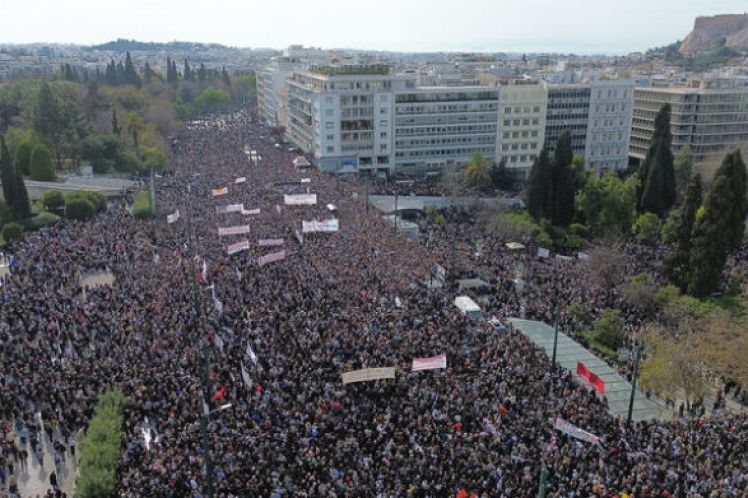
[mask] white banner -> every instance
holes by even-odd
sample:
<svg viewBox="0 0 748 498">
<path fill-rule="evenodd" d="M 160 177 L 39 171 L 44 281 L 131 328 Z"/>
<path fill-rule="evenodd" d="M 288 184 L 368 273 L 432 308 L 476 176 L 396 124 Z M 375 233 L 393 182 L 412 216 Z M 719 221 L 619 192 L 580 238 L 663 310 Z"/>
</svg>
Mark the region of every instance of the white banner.
<svg viewBox="0 0 748 498">
<path fill-rule="evenodd" d="M 251 215 L 255 215 L 260 214 L 261 211 L 260 208 L 258 208 L 247 210 L 242 207 L 241 214 L 245 216 Z"/>
<path fill-rule="evenodd" d="M 262 267 L 270 263 L 278 261 L 285 259 L 286 255 L 285 249 L 278 252 L 272 253 L 258 258 L 258 266 Z"/>
<path fill-rule="evenodd" d="M 178 209 L 175 213 L 167 215 L 167 223 L 170 224 L 175 223 L 180 217 L 180 213 Z"/>
<path fill-rule="evenodd" d="M 228 194 L 228 189 L 227 187 L 223 187 L 223 188 L 211 190 L 211 193 L 213 197 L 221 196 L 224 195 Z"/>
<path fill-rule="evenodd" d="M 231 204 L 227 205 L 221 206 L 216 206 L 216 214 L 225 214 L 237 212 L 242 212 L 244 208 L 244 204 Z"/>
<path fill-rule="evenodd" d="M 554 417 L 552 420 L 554 428 L 577 439 L 593 443 L 600 443 L 600 438 L 582 429 L 559 417 Z"/>
<path fill-rule="evenodd" d="M 262 239 L 258 240 L 258 245 L 262 247 L 271 247 L 280 246 L 284 244 L 284 239 Z"/>
<path fill-rule="evenodd" d="M 442 354 L 436 356 L 425 358 L 414 358 L 412 364 L 412 371 L 417 371 L 435 369 L 446 369 L 446 354 Z"/>
<path fill-rule="evenodd" d="M 309 183 L 311 182 L 311 178 L 302 178 L 301 181 L 301 183 Z"/>
<path fill-rule="evenodd" d="M 250 225 L 239 225 L 241 226 L 221 227 L 218 228 L 218 236 L 224 236 L 233 235 L 246 234 L 250 232 Z"/>
<path fill-rule="evenodd" d="M 249 388 L 251 388 L 252 382 L 249 374 L 244 367 L 243 362 L 240 362 L 241 375 L 244 382 L 247 386 Z"/>
<path fill-rule="evenodd" d="M 315 205 L 317 202 L 317 198 L 316 194 L 290 194 L 292 195 L 284 194 L 284 205 Z"/>
<path fill-rule="evenodd" d="M 235 179 L 234 183 L 237 184 L 245 183 L 247 181 L 246 177 L 240 177 Z"/>
<path fill-rule="evenodd" d="M 365 381 L 385 379 L 395 379 L 395 367 L 384 367 L 382 368 L 369 368 L 348 372 L 341 374 L 343 384 L 346 384 Z"/>
<path fill-rule="evenodd" d="M 231 244 L 227 246 L 227 254 L 232 255 L 241 251 L 250 249 L 250 243 L 248 239 L 246 239 L 241 241 Z"/>
<path fill-rule="evenodd" d="M 302 233 L 326 232 L 328 233 L 333 232 L 337 232 L 339 228 L 339 223 L 338 219 L 327 219 L 329 220 L 317 221 L 302 221 Z"/>
<path fill-rule="evenodd" d="M 537 256 L 543 258 L 548 258 L 550 254 L 549 250 L 541 247 L 542 248 L 538 248 L 538 251 Z"/>
</svg>

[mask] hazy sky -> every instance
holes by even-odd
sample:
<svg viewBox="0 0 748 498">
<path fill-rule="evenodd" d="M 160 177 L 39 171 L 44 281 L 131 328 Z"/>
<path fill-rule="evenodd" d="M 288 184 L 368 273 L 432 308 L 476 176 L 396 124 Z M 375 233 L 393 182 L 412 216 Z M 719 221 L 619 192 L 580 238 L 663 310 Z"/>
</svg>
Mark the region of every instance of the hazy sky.
<svg viewBox="0 0 748 498">
<path fill-rule="evenodd" d="M 537 51 L 615 53 L 639 51 L 681 39 L 691 30 L 695 16 L 744 12 L 748 7 L 747 0 L 261 0 L 29 0 L 0 0 L 0 43 L 46 42 L 91 44 L 125 37 L 145 41 L 186 41 L 215 42 L 233 46 L 281 48 L 291 44 L 407 51 Z"/>
</svg>

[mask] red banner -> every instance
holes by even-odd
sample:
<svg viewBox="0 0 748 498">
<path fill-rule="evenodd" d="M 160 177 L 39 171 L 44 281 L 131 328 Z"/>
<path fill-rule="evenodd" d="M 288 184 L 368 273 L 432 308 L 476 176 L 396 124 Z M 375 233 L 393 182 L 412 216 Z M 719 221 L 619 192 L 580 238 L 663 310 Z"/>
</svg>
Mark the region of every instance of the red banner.
<svg viewBox="0 0 748 498">
<path fill-rule="evenodd" d="M 595 374 L 590 371 L 582 362 L 578 362 L 576 371 L 579 376 L 585 380 L 597 390 L 600 394 L 604 394 L 605 386 L 605 382 Z"/>
</svg>

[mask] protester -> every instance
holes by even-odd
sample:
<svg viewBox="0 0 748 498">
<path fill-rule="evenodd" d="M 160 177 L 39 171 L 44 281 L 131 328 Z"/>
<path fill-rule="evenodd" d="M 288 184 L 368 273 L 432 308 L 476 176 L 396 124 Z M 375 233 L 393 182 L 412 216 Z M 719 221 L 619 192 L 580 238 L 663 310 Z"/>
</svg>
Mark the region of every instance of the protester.
<svg viewBox="0 0 748 498">
<path fill-rule="evenodd" d="M 117 497 L 205 497 L 207 490 L 201 426 L 206 401 L 213 488 L 216 497 L 529 497 L 537 495 L 541 465 L 547 465 L 549 496 L 710 497 L 741 497 L 748 489 L 748 419 L 744 414 L 673 422 L 646 421 L 632 426 L 610 416 L 601 402 L 566 371 L 552 371 L 547 356 L 521 334 L 499 335 L 484 324 L 472 323 L 453 306 L 453 288 L 429 289 L 424 284 L 438 264 L 448 266 L 450 248 L 433 242 L 406 241 L 373 210 L 366 210 L 363 179 L 332 179 L 315 170 L 297 171 L 291 163 L 296 155 L 273 146 L 269 131 L 246 113 L 194 123 L 176 138 L 172 167 L 157 182 L 157 219 L 150 221 L 134 220 L 124 205 L 114 205 L 88 223 L 68 221 L 28 236 L 7 248 L 16 265 L 0 294 L 1 373 L 0 421 L 7 435 L 0 457 L 7 485 L 18 472 L 19 450 L 50 440 L 74 459 L 72 436 L 85 429 L 100 394 L 111 385 L 128 395 Z M 510 286 L 518 257 L 535 279 L 556 284 L 533 285 L 526 302 L 533 316 L 550 322 L 556 288 L 565 300 L 582 299 L 598 304 L 601 298 L 574 271 L 557 274 L 528 255 L 509 255 L 498 239 L 487 242 L 475 267 L 490 269 L 504 278 L 487 309 L 503 318 L 517 314 L 521 304 Z M 358 368 L 396 366 L 396 379 L 342 385 L 341 374 Z M 557 416 L 600 437 L 599 445 L 581 442 L 554 429 L 550 420 Z M 338 232 L 299 234 L 302 221 L 331 219 L 328 202 L 337 206 Z M 79 277 L 95 269 L 112 272 L 115 284 L 82 292 Z M 410 373 L 412 359 L 447 354 L 447 368 Z M 316 205 L 286 206 L 283 194 L 316 193 Z M 245 213 L 260 208 L 259 214 L 218 214 L 215 207 L 242 202 Z M 250 234 L 218 237 L 217 228 L 250 224 Z M 201 348 L 209 350 L 208 392 L 203 393 Z M 248 237 L 250 249 L 228 255 L 225 247 Z M 285 250 L 285 258 L 259 267 L 258 257 Z M 473 248 L 461 243 L 458 249 L 463 267 L 472 261 Z M 257 150 L 262 158 L 258 167 L 251 167 L 244 146 Z M 259 246 L 259 239 L 283 239 L 282 247 Z M 451 225 L 443 230 L 473 230 L 470 224 Z M 210 191 L 228 186 L 228 194 L 215 196 Z M 166 223 L 167 214 L 181 213 L 175 223 Z M 28 442 L 18 442 L 20 433 L 29 433 Z M 195 287 L 200 311 L 195 313 Z"/>
</svg>

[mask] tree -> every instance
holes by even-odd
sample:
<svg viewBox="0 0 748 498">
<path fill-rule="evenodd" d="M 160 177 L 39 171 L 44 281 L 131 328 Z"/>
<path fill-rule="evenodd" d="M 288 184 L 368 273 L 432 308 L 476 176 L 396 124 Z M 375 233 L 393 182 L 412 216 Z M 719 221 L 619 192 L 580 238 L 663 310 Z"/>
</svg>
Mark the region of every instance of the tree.
<svg viewBox="0 0 748 498">
<path fill-rule="evenodd" d="M 15 187 L 16 181 L 15 176 L 16 174 L 12 164 L 12 160 L 6 144 L 4 136 L 0 136 L 0 181 L 2 182 L 3 192 L 3 196 L 11 212 L 15 215 L 16 197 L 17 197 Z"/>
<path fill-rule="evenodd" d="M 122 152 L 122 144 L 119 136 L 112 134 L 108 135 L 91 135 L 81 142 L 81 157 L 86 160 L 91 162 L 94 172 L 101 174 L 107 172 L 115 166 Z"/>
<path fill-rule="evenodd" d="M 588 253 L 589 257 L 587 263 L 593 283 L 606 291 L 606 302 L 611 302 L 612 291 L 620 280 L 625 268 L 625 257 L 615 247 L 611 246 L 600 245 L 591 249 Z"/>
<path fill-rule="evenodd" d="M 124 73 L 124 80 L 125 84 L 129 84 L 135 86 L 139 88 L 142 84 L 142 83 L 132 61 L 129 51 L 126 54 Z"/>
<path fill-rule="evenodd" d="M 585 166 L 585 158 L 580 155 L 575 155 L 572 161 L 571 168 L 574 175 L 575 183 L 574 188 L 575 192 L 581 191 L 585 184 L 590 173 Z"/>
<path fill-rule="evenodd" d="M 748 324 L 745 319 L 742 319 L 722 313 L 715 313 L 706 320 L 702 333 L 698 337 L 698 347 L 699 351 L 707 362 L 715 371 L 744 388 L 748 385 L 748 363 L 745 359 L 745 353 L 748 349 Z"/>
<path fill-rule="evenodd" d="M 544 146 L 539 155 L 536 159 L 530 173 L 527 189 L 527 208 L 531 215 L 537 220 L 550 217 L 551 205 L 551 168 L 548 157 L 547 149 Z"/>
<path fill-rule="evenodd" d="M 88 200 L 81 198 L 74 198 L 67 201 L 65 208 L 65 216 L 70 219 L 81 221 L 86 221 L 92 218 L 96 212 L 95 206 Z"/>
<path fill-rule="evenodd" d="M 207 74 L 206 69 L 204 63 L 201 63 L 197 73 L 199 82 L 205 82 L 207 79 Z"/>
<path fill-rule="evenodd" d="M 567 131 L 560 136 L 556 145 L 551 171 L 551 190 L 552 194 L 551 205 L 551 224 L 558 226 L 568 226 L 573 220 L 575 212 L 575 175 L 571 168 L 573 157 L 573 153 L 571 143 L 571 134 Z"/>
<path fill-rule="evenodd" d="M 638 175 L 633 175 L 623 181 L 614 172 L 609 172 L 600 177 L 593 175 L 588 176 L 584 187 L 576 196 L 576 206 L 578 210 L 578 215 L 597 237 L 604 238 L 617 238 L 627 236 L 635 222 L 636 212 L 636 194 L 639 183 Z"/>
<path fill-rule="evenodd" d="M 41 86 L 39 91 L 37 104 L 34 111 L 34 128 L 44 140 L 49 145 L 59 152 L 58 161 L 61 161 L 61 148 L 63 125 L 63 120 L 59 104 L 48 83 L 44 81 Z"/>
<path fill-rule="evenodd" d="M 647 212 L 640 215 L 637 219 L 634 226 L 634 233 L 638 242 L 646 244 L 653 244 L 658 240 L 661 227 L 661 222 L 659 217 L 652 213 Z"/>
<path fill-rule="evenodd" d="M 184 64 L 183 77 L 185 81 L 193 81 L 194 79 L 193 75 L 192 70 L 187 59 L 185 57 Z"/>
<path fill-rule="evenodd" d="M 146 61 L 144 67 L 143 74 L 143 78 L 146 83 L 150 83 L 154 77 L 154 73 L 148 61 Z"/>
<path fill-rule="evenodd" d="M 672 138 L 670 127 L 670 113 L 671 109 L 669 104 L 664 104 L 655 119 L 652 141 L 640 171 L 640 177 L 643 182 L 639 206 L 641 212 L 652 212 L 662 218 L 675 202 L 676 196 L 674 161 L 671 150 Z"/>
<path fill-rule="evenodd" d="M 511 190 L 514 185 L 514 178 L 512 173 L 506 165 L 506 158 L 504 157 L 497 165 L 493 163 L 490 172 L 491 181 L 494 187 L 500 190 Z"/>
<path fill-rule="evenodd" d="M 624 303 L 642 313 L 646 316 L 651 314 L 655 310 L 656 304 L 655 298 L 657 290 L 657 287 L 648 273 L 641 273 L 634 276 L 626 285 L 623 289 L 621 297 Z"/>
<path fill-rule="evenodd" d="M 592 334 L 596 341 L 614 351 L 623 345 L 625 337 L 625 331 L 623 327 L 623 322 L 618 311 L 614 309 L 605 309 L 600 319 L 596 320 L 592 323 Z"/>
<path fill-rule="evenodd" d="M 30 175 L 33 180 L 40 181 L 52 181 L 56 178 L 54 165 L 49 151 L 45 145 L 39 144 L 32 150 L 30 165 Z"/>
<path fill-rule="evenodd" d="M 20 143 L 16 149 L 15 156 L 15 161 L 14 165 L 19 174 L 24 175 L 29 175 L 29 170 L 31 153 L 35 144 L 28 140 L 25 140 Z"/>
<path fill-rule="evenodd" d="M 112 134 L 119 136 L 121 132 L 121 126 L 119 125 L 117 116 L 116 109 L 112 108 Z"/>
<path fill-rule="evenodd" d="M 466 174 L 469 183 L 475 188 L 479 190 L 485 190 L 490 187 L 491 183 L 489 162 L 485 158 L 480 152 L 474 152 L 472 155 L 467 167 Z"/>
<path fill-rule="evenodd" d="M 225 67 L 225 65 L 222 69 L 222 80 L 223 82 L 230 91 L 231 88 L 231 83 L 229 75 Z"/>
<path fill-rule="evenodd" d="M 683 200 L 689 183 L 693 174 L 694 162 L 692 151 L 689 145 L 685 145 L 677 153 L 674 160 L 674 169 L 676 180 L 676 192 L 678 199 Z"/>
<path fill-rule="evenodd" d="M 689 260 L 688 293 L 698 297 L 702 297 L 717 290 L 721 282 L 721 275 L 728 256 L 741 242 L 745 228 L 745 219 L 748 208 L 746 197 L 746 171 L 739 150 L 726 156 L 711 185 L 704 204 L 703 215 L 697 214 Z"/>
<path fill-rule="evenodd" d="M 684 202 L 675 219 L 675 225 L 673 235 L 676 246 L 673 252 L 667 255 L 664 261 L 665 269 L 669 279 L 679 287 L 683 292 L 687 291 L 689 270 L 688 265 L 692 244 L 692 235 L 697 213 L 702 203 L 702 188 L 701 177 L 698 173 L 693 175 L 688 186 Z"/>
</svg>

